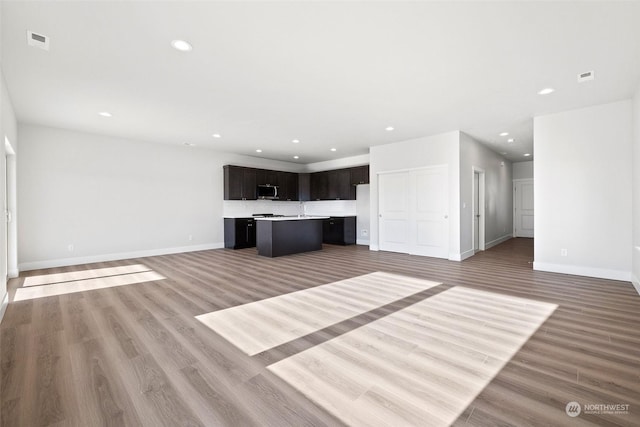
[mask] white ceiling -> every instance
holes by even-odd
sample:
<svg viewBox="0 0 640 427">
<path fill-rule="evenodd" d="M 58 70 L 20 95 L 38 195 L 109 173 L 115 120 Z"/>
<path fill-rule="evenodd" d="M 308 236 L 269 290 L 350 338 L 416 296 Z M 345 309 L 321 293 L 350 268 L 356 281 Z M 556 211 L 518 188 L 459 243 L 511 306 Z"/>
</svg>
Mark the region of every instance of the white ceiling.
<svg viewBox="0 0 640 427">
<path fill-rule="evenodd" d="M 455 130 L 466 131 L 512 161 L 524 161 L 523 153 L 533 153 L 533 116 L 629 98 L 640 83 L 640 3 L 636 2 L 354 2 L 194 2 L 70 1 L 22 2 L 2 1 L 2 66 L 18 119 L 25 122 L 176 145 L 187 142 L 206 147 L 274 159 L 307 163 L 367 153 L 368 147 Z M 26 30 L 50 36 L 50 52 L 26 46 Z M 190 53 L 177 52 L 169 45 L 173 39 L 185 39 L 195 47 Z M 578 85 L 576 75 L 594 69 L 596 80 Z M 543 97 L 536 93 L 547 86 L 557 91 Z M 501 131 L 508 131 L 517 141 L 508 144 Z M 114 117 L 100 118 L 99 111 L 110 111 Z"/>
</svg>

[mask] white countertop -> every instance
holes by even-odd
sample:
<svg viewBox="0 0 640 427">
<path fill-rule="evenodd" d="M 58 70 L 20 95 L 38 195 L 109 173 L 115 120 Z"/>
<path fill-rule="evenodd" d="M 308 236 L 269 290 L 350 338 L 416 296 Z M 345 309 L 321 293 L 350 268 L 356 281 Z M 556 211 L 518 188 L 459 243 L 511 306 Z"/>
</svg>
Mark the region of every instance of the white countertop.
<svg viewBox="0 0 640 427">
<path fill-rule="evenodd" d="M 285 216 L 283 217 L 256 217 L 255 220 L 258 221 L 279 221 L 300 220 L 306 220 L 323 219 L 327 219 L 330 217 L 326 216 Z"/>
</svg>

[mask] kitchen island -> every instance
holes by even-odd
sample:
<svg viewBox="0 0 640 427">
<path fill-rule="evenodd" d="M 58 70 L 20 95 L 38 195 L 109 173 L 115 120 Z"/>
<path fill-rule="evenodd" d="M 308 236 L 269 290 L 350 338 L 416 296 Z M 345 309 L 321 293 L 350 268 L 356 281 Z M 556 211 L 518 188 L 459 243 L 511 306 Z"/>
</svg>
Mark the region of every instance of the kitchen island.
<svg viewBox="0 0 640 427">
<path fill-rule="evenodd" d="M 323 220 L 329 218 L 322 216 L 292 216 L 290 217 L 272 217 L 256 218 L 257 229 L 256 234 L 256 243 L 258 255 L 269 257 L 273 257 L 311 251 L 322 250 L 323 230 Z"/>
</svg>

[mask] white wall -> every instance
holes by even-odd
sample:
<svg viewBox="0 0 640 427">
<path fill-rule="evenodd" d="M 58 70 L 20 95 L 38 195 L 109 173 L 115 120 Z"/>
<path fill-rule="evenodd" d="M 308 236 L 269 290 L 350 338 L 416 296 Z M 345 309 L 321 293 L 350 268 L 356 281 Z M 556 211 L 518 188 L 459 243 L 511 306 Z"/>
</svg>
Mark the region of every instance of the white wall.
<svg viewBox="0 0 640 427">
<path fill-rule="evenodd" d="M 390 144 L 370 147 L 370 248 L 377 251 L 379 246 L 378 233 L 378 174 L 382 172 L 397 171 L 440 165 L 447 165 L 449 176 L 449 259 L 460 259 L 460 237 L 459 206 L 460 202 L 459 183 L 459 145 L 460 131 L 454 131 L 446 133 Z"/>
<path fill-rule="evenodd" d="M 357 219 L 356 230 L 357 234 L 356 236 L 357 244 L 364 245 L 370 245 L 370 185 L 368 184 L 357 185 L 356 192 L 357 192 L 356 201 L 356 211 Z"/>
<path fill-rule="evenodd" d="M 633 232 L 632 245 L 632 280 L 636 289 L 640 294 L 640 86 L 633 97 L 633 126 L 634 130 L 633 137 L 633 178 L 632 186 L 633 190 L 632 203 Z"/>
<path fill-rule="evenodd" d="M 632 105 L 629 100 L 534 118 L 534 147 L 536 158 L 534 166 L 536 215 L 535 220 L 535 269 L 629 281 L 631 277 L 632 215 L 631 197 L 632 169 Z M 561 249 L 567 249 L 567 256 L 561 256 Z"/>
<path fill-rule="evenodd" d="M 534 167 L 534 161 L 527 161 L 525 162 L 516 162 L 512 164 L 512 169 L 513 179 L 533 179 L 534 177 L 533 173 Z"/>
<path fill-rule="evenodd" d="M 473 255 L 473 205 L 474 167 L 483 170 L 485 174 L 485 210 L 484 214 L 485 230 L 485 245 L 487 249 L 505 241 L 512 237 L 513 219 L 512 167 L 510 162 L 464 133 L 460 133 L 460 249 L 462 260 Z"/>
<path fill-rule="evenodd" d="M 301 165 L 242 156 L 191 147 L 154 144 L 32 125 L 19 125 L 20 151 L 18 158 L 19 257 L 21 270 L 217 247 L 223 247 L 223 164 L 233 164 L 298 172 Z"/>
</svg>

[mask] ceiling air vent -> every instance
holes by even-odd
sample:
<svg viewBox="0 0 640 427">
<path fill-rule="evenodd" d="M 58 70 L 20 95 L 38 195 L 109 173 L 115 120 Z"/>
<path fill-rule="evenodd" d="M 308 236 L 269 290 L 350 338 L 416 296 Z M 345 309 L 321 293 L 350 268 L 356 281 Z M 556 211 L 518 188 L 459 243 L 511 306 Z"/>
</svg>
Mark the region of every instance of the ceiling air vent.
<svg viewBox="0 0 640 427">
<path fill-rule="evenodd" d="M 589 71 L 585 72 L 578 74 L 577 79 L 578 82 L 581 83 L 587 81 L 593 80 L 594 78 L 594 71 Z"/>
<path fill-rule="evenodd" d="M 27 42 L 29 46 L 33 46 L 45 50 L 49 51 L 49 42 L 50 40 L 48 36 L 42 35 L 31 31 L 27 31 Z"/>
</svg>

